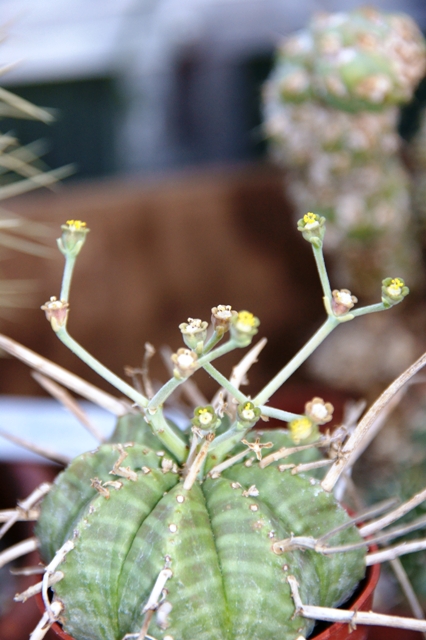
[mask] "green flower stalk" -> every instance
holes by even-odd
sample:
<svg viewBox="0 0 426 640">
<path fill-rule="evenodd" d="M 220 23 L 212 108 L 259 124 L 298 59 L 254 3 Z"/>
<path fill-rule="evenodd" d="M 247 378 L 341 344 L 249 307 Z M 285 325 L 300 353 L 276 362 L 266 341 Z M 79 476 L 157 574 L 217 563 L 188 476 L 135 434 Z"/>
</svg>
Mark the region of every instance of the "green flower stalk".
<svg viewBox="0 0 426 640">
<path fill-rule="evenodd" d="M 68 220 L 66 224 L 61 226 L 62 232 L 61 238 L 57 239 L 58 248 L 65 257 L 65 262 L 60 299 L 64 301 L 68 301 L 69 295 L 69 291 L 76 258 L 79 254 L 85 242 L 87 234 L 89 230 L 86 225 L 86 223 L 79 220 Z"/>
</svg>

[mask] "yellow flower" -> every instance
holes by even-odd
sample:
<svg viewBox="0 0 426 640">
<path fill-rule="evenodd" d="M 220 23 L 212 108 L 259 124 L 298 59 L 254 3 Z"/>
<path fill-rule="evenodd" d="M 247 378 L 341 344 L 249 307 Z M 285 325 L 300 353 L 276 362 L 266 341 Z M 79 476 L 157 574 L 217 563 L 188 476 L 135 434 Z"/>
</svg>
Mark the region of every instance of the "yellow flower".
<svg viewBox="0 0 426 640">
<path fill-rule="evenodd" d="M 69 220 L 65 222 L 67 226 L 77 231 L 78 231 L 82 230 L 86 228 L 86 222 L 85 222 L 78 220 Z"/>
<path fill-rule="evenodd" d="M 390 295 L 399 296 L 401 293 L 402 289 L 404 285 L 404 281 L 400 278 L 396 278 L 392 279 L 390 284 L 388 287 L 388 292 Z"/>
<path fill-rule="evenodd" d="M 312 434 L 313 428 L 313 422 L 307 417 L 303 417 L 294 420 L 289 423 L 290 430 L 293 441 L 297 444 L 302 440 L 306 439 Z"/>
<path fill-rule="evenodd" d="M 259 324 L 259 320 L 251 312 L 246 311 L 239 312 L 235 322 L 235 327 L 240 331 L 247 333 L 252 333 L 254 329 L 256 329 Z"/>
<path fill-rule="evenodd" d="M 304 238 L 318 248 L 321 246 L 325 231 L 325 223 L 326 221 L 324 217 L 309 211 L 297 222 L 297 228 L 302 234 Z"/>
<path fill-rule="evenodd" d="M 231 331 L 232 338 L 241 346 L 248 346 L 250 343 L 252 338 L 258 331 L 257 327 L 259 326 L 260 322 L 258 318 L 248 311 L 241 311 L 232 318 Z"/>
<path fill-rule="evenodd" d="M 319 216 L 318 215 L 311 212 L 307 212 L 303 217 L 303 221 L 305 224 L 305 228 L 311 229 L 315 227 L 319 226 L 320 220 Z"/>
<path fill-rule="evenodd" d="M 402 301 L 405 296 L 409 294 L 409 290 L 402 278 L 397 277 L 395 278 L 387 278 L 383 280 L 382 285 L 382 301 L 385 307 L 387 308 L 396 304 Z"/>
</svg>

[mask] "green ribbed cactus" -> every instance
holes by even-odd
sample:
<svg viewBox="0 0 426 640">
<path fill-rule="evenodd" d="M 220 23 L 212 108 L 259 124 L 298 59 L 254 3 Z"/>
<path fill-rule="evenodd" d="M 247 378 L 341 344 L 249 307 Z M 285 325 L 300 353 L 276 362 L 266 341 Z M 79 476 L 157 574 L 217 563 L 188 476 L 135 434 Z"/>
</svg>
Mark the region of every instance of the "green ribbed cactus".
<svg viewBox="0 0 426 640">
<path fill-rule="evenodd" d="M 380 303 L 356 308 L 357 299 L 346 289 L 331 291 L 322 251 L 326 219 L 309 212 L 297 223 L 302 236 L 311 244 L 324 295 L 326 320 L 305 346 L 253 399 L 239 389 L 247 369 L 256 359 L 264 343 L 254 345 L 228 380 L 211 362 L 234 349 L 248 347 L 258 331 L 259 321 L 250 311 L 235 312 L 229 305 L 213 306 L 211 328 L 206 321 L 190 318 L 179 326 L 185 345 L 171 356 L 172 378 L 157 390 L 152 390 L 145 361 L 143 390 L 138 390 L 108 370 L 73 339 L 67 329 L 70 284 L 76 259 L 88 235 L 86 224 L 72 220 L 63 225 L 58 245 L 66 260 L 59 300 L 54 296 L 42 307 L 58 339 L 133 402 L 123 411 L 112 436 L 95 450 L 76 457 L 51 486 L 42 485 L 13 512 L 0 530 L 0 537 L 18 518 L 36 518 L 36 536 L 0 554 L 0 565 L 39 547 L 44 563 L 42 581 L 16 598 L 21 601 L 40 591 L 46 610 L 30 640 L 41 640 L 50 626 L 57 621 L 77 640 L 217 640 L 271 640 L 301 640 L 312 632 L 315 620 L 334 620 L 343 613 L 332 608 L 343 604 L 354 591 L 368 566 L 396 551 L 369 552 L 370 535 L 383 527 L 380 519 L 358 528 L 355 523 L 370 520 L 389 505 L 351 519 L 332 491 L 339 480 L 339 493 L 343 495 L 342 477 L 362 449 L 378 411 L 376 403 L 355 429 L 353 420 L 332 432 L 320 433 L 319 427 L 332 421 L 333 406 L 317 396 L 307 403 L 301 416 L 268 404 L 274 393 L 336 327 L 365 314 L 386 310 L 402 301 L 409 291 L 402 278 L 386 278 L 382 283 Z M 212 402 L 196 406 L 185 430 L 179 430 L 169 418 L 166 402 L 198 369 L 203 369 L 219 383 L 221 391 Z M 0 346 L 35 364 L 35 355 L 0 335 Z M 351 624 L 380 623 L 373 613 L 346 612 L 344 619 Z M 288 422 L 288 429 L 258 431 L 257 422 L 272 417 Z M 39 362 L 44 374 L 53 375 L 75 387 L 75 382 L 44 360 Z M 80 384 L 78 390 L 111 406 L 111 397 Z M 426 623 L 404 620 L 403 624 L 426 631 Z M 387 524 L 401 517 L 398 509 L 386 514 Z M 403 383 L 399 380 L 392 387 L 391 397 Z M 33 510 L 42 499 L 39 512 Z"/>
<path fill-rule="evenodd" d="M 156 638 L 195 639 L 270 639 L 279 631 L 280 638 L 292 640 L 299 634 L 307 635 L 314 623 L 293 615 L 294 608 L 286 578 L 290 573 L 298 579 L 304 601 L 333 606 L 348 598 L 364 574 L 364 550 L 353 551 L 342 560 L 338 555 L 328 557 L 299 550 L 277 555 L 273 550 L 274 543 L 292 534 L 321 536 L 332 528 L 348 522 L 348 516 L 330 494 L 321 489 L 318 481 L 279 471 L 276 464 L 261 470 L 257 462 L 249 467 L 240 462 L 217 477 L 208 477 L 186 489 L 180 477 L 182 471 L 159 440 L 146 436 L 147 426 L 141 417 L 123 418 L 112 440 L 121 442 L 132 441 L 124 449 L 129 473 L 117 471 L 120 446 L 104 444 L 97 451 L 77 457 L 58 478 L 53 489 L 44 500 L 37 530 L 44 558 L 48 563 L 67 540 L 71 540 L 74 547 L 68 554 L 62 569 L 64 577 L 54 588 L 56 595 L 64 605 L 63 620 L 66 630 L 78 640 L 120 640 L 128 633 L 139 633 L 144 623 L 145 608 L 156 580 L 162 571 L 170 571 L 166 594 L 149 626 L 149 634 Z M 332 539 L 337 545 L 358 542 L 362 539 L 353 525 Z M 292 445 L 290 438 L 273 433 L 276 446 Z M 111 470 L 116 476 L 111 487 Z M 98 493 L 94 485 L 105 489 Z"/>
<path fill-rule="evenodd" d="M 363 8 L 348 13 L 322 14 L 312 19 L 307 28 L 285 39 L 278 52 L 274 69 L 264 88 L 264 127 L 274 156 L 287 171 L 287 189 L 296 206 L 298 217 L 309 209 L 322 213 L 330 222 L 326 249 L 337 250 L 337 269 L 351 286 L 355 281 L 367 296 L 374 295 L 374 283 L 383 269 L 397 271 L 414 283 L 418 274 L 416 263 L 419 251 L 411 231 L 410 179 L 399 157 L 401 141 L 397 131 L 398 106 L 409 101 L 426 68 L 426 48 L 423 36 L 411 18 L 402 14 L 385 14 L 370 8 Z"/>
</svg>

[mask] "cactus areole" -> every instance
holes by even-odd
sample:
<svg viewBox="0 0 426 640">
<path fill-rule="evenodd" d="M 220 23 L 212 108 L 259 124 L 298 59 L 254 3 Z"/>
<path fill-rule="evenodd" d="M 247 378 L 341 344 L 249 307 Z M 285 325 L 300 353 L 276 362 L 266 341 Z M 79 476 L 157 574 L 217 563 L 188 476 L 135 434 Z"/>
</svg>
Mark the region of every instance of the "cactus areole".
<svg viewBox="0 0 426 640">
<path fill-rule="evenodd" d="M 37 528 L 43 559 L 49 563 L 65 542 L 71 539 L 72 547 L 59 567 L 65 576 L 53 587 L 55 596 L 64 606 L 61 617 L 64 629 L 77 640 L 122 640 L 128 633 L 137 639 L 145 623 L 146 637 L 168 640 L 268 640 L 275 638 L 290 640 L 310 635 L 314 623 L 296 614 L 287 579 L 288 575 L 296 576 L 304 602 L 330 606 L 340 605 L 351 595 L 365 571 L 364 549 L 324 556 L 310 549 L 281 552 L 273 544 L 292 535 L 318 537 L 348 521 L 348 516 L 332 495 L 324 491 L 316 478 L 279 470 L 276 463 L 261 469 L 256 457 L 249 457 L 218 474 L 204 475 L 187 488 L 173 457 L 150 431 L 141 415 L 121 417 L 110 442 L 78 457 L 58 477 L 53 488 L 44 500 Z M 362 540 L 355 526 L 351 525 L 333 536 L 333 544 L 342 545 Z M 288 434 L 278 430 L 268 432 L 267 439 L 273 441 L 274 448 L 291 444 Z"/>
</svg>

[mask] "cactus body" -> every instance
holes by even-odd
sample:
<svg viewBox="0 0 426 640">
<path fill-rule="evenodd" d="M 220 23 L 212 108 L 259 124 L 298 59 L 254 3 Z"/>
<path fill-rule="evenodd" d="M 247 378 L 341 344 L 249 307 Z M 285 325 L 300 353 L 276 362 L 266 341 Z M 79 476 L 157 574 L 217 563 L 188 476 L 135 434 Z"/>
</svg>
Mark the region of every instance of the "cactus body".
<svg viewBox="0 0 426 640">
<path fill-rule="evenodd" d="M 273 543 L 294 534 L 319 536 L 346 521 L 348 516 L 331 495 L 324 492 L 315 478 L 282 472 L 274 464 L 262 470 L 254 459 L 249 466 L 237 463 L 216 478 L 206 477 L 186 491 L 171 457 L 151 433 L 141 416 L 132 416 L 120 420 L 111 442 L 76 458 L 57 479 L 53 489 L 44 500 L 37 530 L 44 559 L 49 561 L 66 540 L 73 539 L 74 546 L 60 566 L 65 576 L 54 588 L 56 596 L 65 604 L 62 619 L 66 631 L 79 640 L 120 640 L 128 633 L 138 634 L 144 622 L 144 607 L 160 572 L 166 565 L 173 573 L 167 584 L 168 616 L 153 616 L 148 631 L 153 637 L 180 640 L 294 639 L 311 631 L 313 622 L 294 615 L 294 606 L 286 578 L 290 573 L 298 579 L 304 601 L 330 607 L 339 604 L 349 597 L 364 573 L 364 550 L 325 556 L 309 550 L 294 550 L 279 555 L 272 550 Z M 118 477 L 110 474 L 118 458 L 117 441 L 127 442 L 125 466 L 135 475 L 118 478 L 121 488 L 104 484 Z M 333 537 L 333 544 L 344 544 L 361 540 L 356 528 L 351 526 Z M 270 432 L 275 445 L 288 444 L 288 436 L 281 432 Z M 90 486 L 94 477 L 108 489 L 109 497 Z"/>
</svg>

